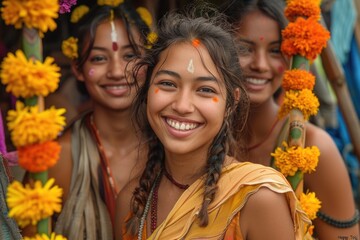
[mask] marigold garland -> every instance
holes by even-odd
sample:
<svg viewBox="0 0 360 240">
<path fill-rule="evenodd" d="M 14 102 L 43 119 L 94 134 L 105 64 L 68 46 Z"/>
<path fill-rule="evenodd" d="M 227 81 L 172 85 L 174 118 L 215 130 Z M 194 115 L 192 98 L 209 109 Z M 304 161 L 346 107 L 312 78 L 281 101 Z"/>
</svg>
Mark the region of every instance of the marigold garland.
<svg viewBox="0 0 360 240">
<path fill-rule="evenodd" d="M 61 235 L 57 235 L 56 233 L 51 233 L 50 237 L 45 234 L 41 234 L 41 235 L 38 234 L 33 237 L 24 237 L 23 240 L 67 240 L 67 238 Z"/>
<path fill-rule="evenodd" d="M 49 30 L 53 31 L 57 27 L 54 19 L 58 17 L 59 6 L 58 1 L 50 0 L 4 0 L 2 4 L 3 4 L 3 8 L 1 9 L 2 17 L 7 25 L 14 25 L 18 29 L 22 28 L 24 24 L 29 28 L 33 28 L 38 29 L 41 37 L 44 35 L 42 34 Z"/>
<path fill-rule="evenodd" d="M 18 149 L 19 165 L 28 171 L 33 172 L 40 172 L 45 171 L 56 164 L 58 160 L 61 148 L 60 144 L 55 141 L 48 141 L 40 144 L 27 145 L 23 147 L 19 147 Z"/>
<path fill-rule="evenodd" d="M 316 214 L 321 207 L 321 201 L 315 196 L 315 192 L 310 192 L 306 194 L 302 193 L 301 194 L 299 201 L 302 208 L 306 213 L 310 219 L 310 220 L 314 220 L 316 218 Z"/>
<path fill-rule="evenodd" d="M 29 61 L 21 50 L 16 50 L 15 55 L 10 52 L 0 65 L 0 75 L 2 83 L 6 85 L 6 91 L 11 93 L 17 97 L 29 98 L 35 96 L 46 96 L 57 89 L 60 79 L 60 68 L 54 63 L 54 59 L 51 57 L 47 57 L 43 63 L 30 59 Z"/>
<path fill-rule="evenodd" d="M 320 54 L 323 48 L 327 46 L 327 42 L 330 37 L 330 33 L 314 18 L 310 18 L 306 19 L 302 18 L 297 18 L 296 22 L 289 23 L 287 27 L 282 31 L 282 35 L 283 39 L 281 46 L 281 50 L 285 55 L 292 56 L 298 54 L 312 61 Z"/>
<path fill-rule="evenodd" d="M 84 5 L 79 5 L 79 6 L 75 8 L 72 12 L 71 16 L 70 17 L 70 22 L 72 23 L 76 23 L 86 14 L 90 11 L 90 8 L 88 6 Z"/>
<path fill-rule="evenodd" d="M 69 38 L 63 41 L 62 44 L 62 51 L 65 56 L 71 59 L 75 59 L 78 58 L 78 47 L 77 42 L 78 44 L 78 39 L 74 37 L 69 37 Z"/>
<path fill-rule="evenodd" d="M 299 90 L 306 89 L 313 90 L 313 88 L 315 84 L 315 76 L 306 70 L 298 69 L 292 69 L 284 72 L 283 80 L 282 85 L 285 91 L 294 90 Z"/>
<path fill-rule="evenodd" d="M 301 147 L 294 147 L 296 146 L 289 147 L 287 143 L 283 141 L 284 150 L 280 147 L 277 148 L 274 153 L 271 153 L 275 160 L 275 165 L 280 171 L 284 176 L 294 176 L 298 169 L 304 173 L 310 173 L 314 171 L 318 163 L 318 159 L 320 155 L 319 149 L 315 146 L 303 148 Z"/>
<path fill-rule="evenodd" d="M 300 91 L 286 91 L 285 94 L 282 105 L 281 106 L 278 114 L 280 118 L 282 118 L 286 116 L 290 113 L 291 110 L 296 109 L 300 110 L 303 114 L 305 120 L 308 120 L 311 115 L 316 115 L 318 111 L 319 106 L 319 102 L 317 97 L 315 96 L 311 90 L 307 89 L 304 89 Z"/>
<path fill-rule="evenodd" d="M 33 187 L 28 184 L 27 183 L 24 187 L 20 182 L 16 181 L 9 185 L 7 195 L 7 203 L 10 210 L 8 215 L 16 220 L 20 227 L 25 227 L 30 224 L 36 225 L 39 220 L 49 217 L 54 214 L 54 212 L 61 212 L 61 203 L 62 189 L 57 186 L 53 186 L 55 180 L 53 178 L 48 180 L 43 187 L 41 181 L 36 181 Z"/>
<path fill-rule="evenodd" d="M 16 147 L 24 146 L 36 143 L 40 143 L 51 140 L 55 139 L 63 129 L 65 125 L 65 117 L 61 115 L 65 113 L 65 109 L 56 109 L 53 107 L 41 112 L 39 112 L 38 106 L 30 107 L 26 107 L 21 101 L 16 101 L 16 110 L 9 110 L 7 118 L 9 131 L 11 132 L 11 137 L 12 141 Z"/>
<path fill-rule="evenodd" d="M 285 14 L 286 18 L 290 21 L 295 21 L 297 17 L 302 17 L 307 18 L 312 17 L 319 21 L 320 17 L 321 12 L 318 4 L 313 1 L 305 0 L 298 0 L 296 1 L 292 1 L 288 3 L 285 9 Z"/>
<path fill-rule="evenodd" d="M 123 0 L 98 0 L 97 3 L 98 5 L 103 6 L 101 5 L 106 5 L 110 6 L 115 7 L 123 3 L 125 1 Z"/>
</svg>

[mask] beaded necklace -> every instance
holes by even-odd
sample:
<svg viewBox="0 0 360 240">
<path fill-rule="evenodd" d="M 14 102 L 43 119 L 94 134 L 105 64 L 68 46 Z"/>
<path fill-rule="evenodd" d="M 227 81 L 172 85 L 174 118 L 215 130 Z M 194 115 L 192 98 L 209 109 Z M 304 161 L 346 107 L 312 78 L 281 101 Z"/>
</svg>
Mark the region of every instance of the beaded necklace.
<svg viewBox="0 0 360 240">
<path fill-rule="evenodd" d="M 158 181 L 155 184 L 154 191 L 152 192 L 151 211 L 151 218 L 150 216 L 151 224 L 151 232 L 152 234 L 155 230 L 157 226 L 157 218 L 158 198 L 158 191 L 160 183 L 161 177 L 160 177 Z M 190 186 L 186 184 L 186 185 L 178 183 L 167 171 L 165 167 L 162 172 L 168 179 L 170 182 L 179 188 L 183 190 L 185 190 Z"/>
<path fill-rule="evenodd" d="M 109 161 L 105 153 L 105 151 L 100 139 L 99 132 L 93 120 L 93 115 L 91 115 L 90 118 L 90 126 L 94 137 L 98 146 L 100 157 L 101 160 L 106 169 L 107 176 L 111 187 L 114 198 L 115 199 L 119 191 L 119 187 L 117 185 L 114 177 L 112 172 L 110 168 Z"/>
</svg>

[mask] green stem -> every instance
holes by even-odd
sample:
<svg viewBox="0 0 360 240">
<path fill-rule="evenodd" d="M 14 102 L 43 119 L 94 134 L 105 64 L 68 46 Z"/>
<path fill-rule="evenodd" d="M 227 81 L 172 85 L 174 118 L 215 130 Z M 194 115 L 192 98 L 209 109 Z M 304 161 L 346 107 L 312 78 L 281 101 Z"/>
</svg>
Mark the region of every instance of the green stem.
<svg viewBox="0 0 360 240">
<path fill-rule="evenodd" d="M 43 56 L 42 41 L 40 37 L 37 29 L 35 29 L 24 27 L 22 34 L 23 39 L 22 40 L 23 49 L 25 56 L 29 59 L 37 60 L 41 62 L 43 61 Z M 45 234 L 50 237 L 49 228 L 50 219 L 46 218 L 39 221 L 37 225 L 37 232 L 40 234 Z M 47 181 L 48 177 L 47 171 L 39 173 L 34 173 L 30 174 L 30 177 L 35 180 L 40 180 L 44 186 Z M 25 104 L 28 106 L 33 106 L 38 104 L 38 98 L 39 97 L 35 96 L 31 98 L 25 99 Z"/>
<path fill-rule="evenodd" d="M 301 69 L 309 71 L 310 67 L 309 61 L 306 58 L 299 55 L 294 55 L 296 56 L 293 56 L 291 69 Z"/>
<path fill-rule="evenodd" d="M 49 231 L 49 218 L 45 218 L 45 219 L 40 220 L 37 225 L 37 232 L 40 234 L 45 234 L 49 236 L 50 236 Z M 47 183 L 48 176 L 48 172 L 46 171 L 42 171 L 44 172 L 36 173 L 30 173 L 30 177 L 34 180 L 36 181 L 37 180 L 41 181 L 42 185 L 45 185 L 46 181 Z"/>
</svg>

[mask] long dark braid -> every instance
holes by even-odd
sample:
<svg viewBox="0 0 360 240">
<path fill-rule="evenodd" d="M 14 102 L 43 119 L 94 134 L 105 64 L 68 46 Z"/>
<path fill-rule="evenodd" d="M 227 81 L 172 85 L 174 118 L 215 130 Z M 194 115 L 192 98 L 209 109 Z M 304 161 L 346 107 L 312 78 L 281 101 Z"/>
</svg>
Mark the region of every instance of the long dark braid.
<svg viewBox="0 0 360 240">
<path fill-rule="evenodd" d="M 146 203 L 150 193 L 152 187 L 156 180 L 158 175 L 163 167 L 164 163 L 164 151 L 162 145 L 157 138 L 155 138 L 149 142 L 149 147 L 148 160 L 144 171 L 139 182 L 139 186 L 135 190 L 133 194 L 132 205 L 132 210 L 133 216 L 129 220 L 126 227 L 130 232 L 131 235 L 136 235 L 140 226 L 140 222 L 142 217 L 144 213 Z"/>
<path fill-rule="evenodd" d="M 227 133 L 229 128 L 227 120 L 225 120 L 220 131 L 214 141 L 211 148 L 209 149 L 206 170 L 207 173 L 206 178 L 204 181 L 204 191 L 203 202 L 198 217 L 200 221 L 199 225 L 202 227 L 208 226 L 208 206 L 213 200 L 218 189 L 217 183 L 220 177 L 223 164 L 227 153 L 229 148 Z"/>
</svg>

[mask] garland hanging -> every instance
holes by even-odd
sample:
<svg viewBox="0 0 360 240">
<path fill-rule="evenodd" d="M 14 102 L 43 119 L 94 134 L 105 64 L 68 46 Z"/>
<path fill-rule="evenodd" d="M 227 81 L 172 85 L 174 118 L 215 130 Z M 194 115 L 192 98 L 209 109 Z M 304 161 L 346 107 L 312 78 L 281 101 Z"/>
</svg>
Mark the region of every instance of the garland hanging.
<svg viewBox="0 0 360 240">
<path fill-rule="evenodd" d="M 317 114 L 319 106 L 319 101 L 312 91 L 315 83 L 315 78 L 309 71 L 310 62 L 313 61 L 326 45 L 330 37 L 330 33 L 318 22 L 321 13 L 319 0 L 287 0 L 287 5 L 285 9 L 285 15 L 290 22 L 286 28 L 282 31 L 282 40 L 281 50 L 284 54 L 292 58 L 292 65 L 290 70 L 285 71 L 282 85 L 285 92 L 285 96 L 279 111 L 279 119 L 289 115 L 290 120 L 288 142 L 285 142 L 271 154 L 275 159 L 274 164 L 287 178 L 292 186 L 298 198 L 303 209 L 311 220 L 315 220 L 317 211 L 321 208 L 321 201 L 317 199 L 314 192 L 308 192 L 305 194 L 303 190 L 303 177 L 304 173 L 310 173 L 316 170 L 320 153 L 319 149 L 315 146 L 309 147 L 304 147 L 305 141 L 305 123 L 311 115 Z M 313 225 L 307 230 L 312 236 Z"/>
<path fill-rule="evenodd" d="M 58 162 L 60 151 L 60 146 L 58 142 L 54 141 L 64 128 L 65 124 L 64 109 L 57 109 L 53 107 L 44 110 L 43 98 L 57 89 L 60 79 L 60 69 L 54 62 L 54 58 L 48 57 L 43 61 L 41 39 L 48 30 L 53 31 L 56 27 L 56 20 L 60 9 L 60 13 L 68 12 L 71 6 L 75 4 L 76 0 L 65 1 L 49 0 L 4 0 L 1 10 L 1 15 L 7 25 L 13 25 L 18 29 L 22 28 L 23 34 L 23 50 L 17 50 L 15 54 L 9 53 L 4 59 L 0 66 L 0 74 L 1 82 L 7 86 L 5 90 L 21 100 L 17 100 L 15 109 L 8 112 L 7 120 L 12 142 L 17 149 L 19 165 L 29 172 L 31 177 L 28 183 L 24 185 L 16 180 L 8 186 L 6 202 L 9 208 L 9 216 L 15 219 L 20 227 L 31 225 L 37 226 L 37 234 L 33 237 L 27 237 L 23 239 L 36 239 L 66 240 L 63 236 L 49 232 L 50 226 L 49 218 L 55 213 L 61 212 L 61 203 L 62 189 L 55 185 L 55 179 L 47 179 L 47 170 Z"/>
</svg>

